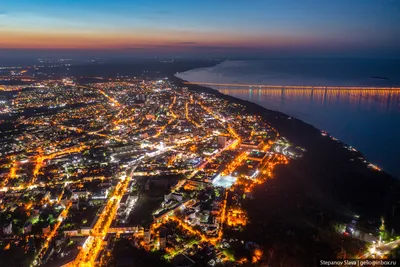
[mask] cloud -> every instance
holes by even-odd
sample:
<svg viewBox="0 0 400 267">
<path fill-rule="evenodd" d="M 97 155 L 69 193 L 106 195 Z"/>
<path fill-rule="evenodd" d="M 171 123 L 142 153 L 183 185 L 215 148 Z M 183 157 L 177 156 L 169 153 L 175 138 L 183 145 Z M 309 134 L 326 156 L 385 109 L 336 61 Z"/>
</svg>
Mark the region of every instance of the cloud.
<svg viewBox="0 0 400 267">
<path fill-rule="evenodd" d="M 0 10 L 0 16 L 5 15 L 7 15 L 7 12 L 3 10 Z"/>
</svg>

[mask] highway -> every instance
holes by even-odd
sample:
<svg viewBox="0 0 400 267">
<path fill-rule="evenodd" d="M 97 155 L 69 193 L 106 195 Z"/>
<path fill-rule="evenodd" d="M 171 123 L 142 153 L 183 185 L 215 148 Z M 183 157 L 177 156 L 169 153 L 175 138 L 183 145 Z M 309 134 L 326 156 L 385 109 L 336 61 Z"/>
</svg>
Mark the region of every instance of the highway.
<svg viewBox="0 0 400 267">
<path fill-rule="evenodd" d="M 122 197 L 126 191 L 132 174 L 143 158 L 139 158 L 132 167 L 129 175 L 125 177 L 121 177 L 120 182 L 116 186 L 112 196 L 109 199 L 105 207 L 102 212 L 99 216 L 98 220 L 95 225 L 91 232 L 90 236 L 75 260 L 74 266 L 93 266 L 96 258 L 103 244 L 103 240 L 105 236 L 108 232 L 114 217 L 118 209 L 119 203 Z"/>
<path fill-rule="evenodd" d="M 129 182 L 132 178 L 135 170 L 142 161 L 142 160 L 157 156 L 169 150 L 167 149 L 163 149 L 149 156 L 143 156 L 139 158 L 135 161 L 130 169 L 129 174 L 125 177 L 121 177 L 120 182 L 116 186 L 112 196 L 109 198 L 107 203 L 101 214 L 100 214 L 97 222 L 93 228 L 89 237 L 82 249 L 75 260 L 73 266 L 81 267 L 86 266 L 93 266 L 95 260 L 103 245 L 103 240 L 107 233 L 114 232 L 110 228 L 112 222 L 116 214 L 119 207 L 119 203 L 127 189 Z"/>
<path fill-rule="evenodd" d="M 293 90 L 306 89 L 329 90 L 342 90 L 340 89 L 347 90 L 399 90 L 400 92 L 400 87 L 373 87 L 341 86 L 317 86 L 307 85 L 303 86 L 297 85 L 277 85 L 255 84 L 242 84 L 220 83 L 216 83 L 196 82 L 184 82 L 184 84 L 189 85 L 215 86 L 226 87 L 251 87 L 265 89 L 284 89 Z"/>
</svg>

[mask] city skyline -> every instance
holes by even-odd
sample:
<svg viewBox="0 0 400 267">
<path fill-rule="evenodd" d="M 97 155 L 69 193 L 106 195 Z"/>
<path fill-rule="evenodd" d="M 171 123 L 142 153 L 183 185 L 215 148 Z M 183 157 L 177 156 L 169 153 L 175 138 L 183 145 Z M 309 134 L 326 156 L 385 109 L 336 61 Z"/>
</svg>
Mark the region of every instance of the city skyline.
<svg viewBox="0 0 400 267">
<path fill-rule="evenodd" d="M 121 0 L 112 2 L 91 0 L 55 2 L 46 0 L 32 2 L 23 0 L 18 2 L 5 0 L 0 11 L 0 33 L 3 37 L 0 41 L 0 56 L 10 56 L 23 53 L 39 55 L 58 54 L 75 54 L 79 55 L 88 51 L 93 54 L 141 55 L 172 55 L 200 56 L 207 55 L 238 56 L 247 55 L 270 56 L 319 56 L 336 57 L 340 56 L 365 57 L 396 57 L 400 55 L 400 28 L 397 24 L 400 5 L 395 1 L 336 1 L 332 2 L 308 1 L 254 1 L 250 4 L 246 1 L 238 1 L 234 3 L 226 1 L 137 1 L 133 2 Z"/>
</svg>

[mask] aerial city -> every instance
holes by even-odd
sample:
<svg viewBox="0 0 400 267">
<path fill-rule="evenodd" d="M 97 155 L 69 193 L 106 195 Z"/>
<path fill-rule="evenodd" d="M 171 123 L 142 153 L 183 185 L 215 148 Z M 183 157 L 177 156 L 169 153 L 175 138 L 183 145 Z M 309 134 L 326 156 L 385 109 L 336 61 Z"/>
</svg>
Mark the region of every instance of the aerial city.
<svg viewBox="0 0 400 267">
<path fill-rule="evenodd" d="M 395 1 L 304 1 L 256 1 L 251 6 L 243 1 L 168 1 L 73 1 L 69 2 L 5 0 L 0 9 L 0 191 L 0 266 L 43 267 L 74 266 L 147 266 L 266 266 L 270 267 L 343 266 L 400 266 L 400 160 L 398 155 L 400 127 L 400 27 L 392 22 L 399 17 L 399 4 Z M 343 22 L 336 21 L 332 16 L 341 11 Z M 364 22 L 370 13 L 375 15 L 373 21 Z M 380 41 L 369 36 L 372 31 Z"/>
</svg>

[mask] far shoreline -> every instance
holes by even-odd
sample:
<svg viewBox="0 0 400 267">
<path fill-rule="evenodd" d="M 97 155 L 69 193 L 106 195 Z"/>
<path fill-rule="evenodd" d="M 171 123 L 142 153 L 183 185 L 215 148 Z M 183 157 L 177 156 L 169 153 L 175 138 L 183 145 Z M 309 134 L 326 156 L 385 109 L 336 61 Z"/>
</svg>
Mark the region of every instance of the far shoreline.
<svg viewBox="0 0 400 267">
<path fill-rule="evenodd" d="M 275 72 L 270 70 L 261 74 L 269 78 L 256 81 L 252 79 L 239 82 L 232 81 L 231 79 L 219 79 L 216 75 L 208 77 L 204 82 L 226 83 L 249 84 L 251 83 L 253 87 L 267 85 L 273 87 L 311 87 L 320 88 L 331 87 L 344 88 L 375 89 L 373 88 L 380 89 L 400 90 L 400 80 L 388 76 L 384 76 L 378 71 L 375 70 L 371 73 L 365 73 L 360 76 L 350 77 L 338 77 L 329 72 L 329 74 L 325 73 L 321 75 L 300 75 L 289 72 L 282 72 L 282 77 L 277 80 L 274 76 Z M 209 66 L 194 67 L 174 74 L 179 76 L 183 73 L 190 74 L 193 72 L 200 72 L 204 70 L 221 66 L 223 70 L 225 67 L 230 68 L 236 68 L 236 63 L 240 64 L 242 63 L 246 64 L 250 62 L 268 62 L 272 64 L 288 61 L 293 62 L 297 64 L 303 61 L 307 64 L 308 61 L 314 62 L 327 61 L 327 62 L 336 61 L 336 59 L 280 59 L 275 58 L 267 59 L 236 59 L 219 59 L 213 64 Z M 187 82 L 203 82 L 201 80 L 191 80 Z M 349 60 L 353 62 L 356 59 L 341 59 L 344 60 Z M 368 61 L 369 59 L 358 59 Z M 247 65 L 243 66 L 246 70 Z M 186 80 L 183 76 L 181 79 Z M 228 78 L 232 78 L 232 76 L 228 76 Z M 231 62 L 233 66 L 229 65 Z M 214 74 L 218 74 L 216 71 Z"/>
</svg>

